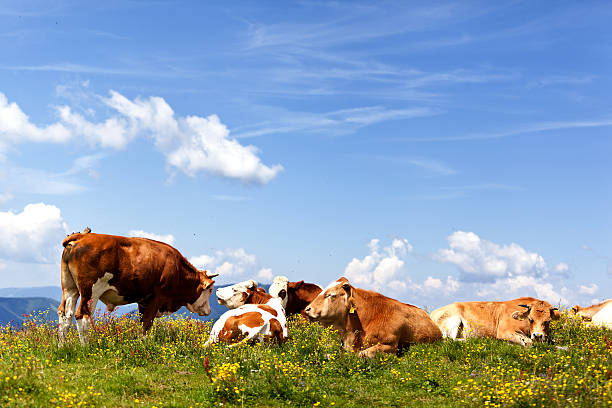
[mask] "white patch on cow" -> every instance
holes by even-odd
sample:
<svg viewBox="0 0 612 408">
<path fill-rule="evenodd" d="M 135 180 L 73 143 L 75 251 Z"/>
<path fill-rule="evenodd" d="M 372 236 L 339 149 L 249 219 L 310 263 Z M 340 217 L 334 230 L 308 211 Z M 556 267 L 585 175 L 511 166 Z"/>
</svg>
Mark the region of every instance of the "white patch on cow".
<svg viewBox="0 0 612 408">
<path fill-rule="evenodd" d="M 76 288 L 72 288 L 72 289 L 64 291 L 65 302 L 64 305 L 64 312 L 58 311 L 58 315 L 59 325 L 58 329 L 59 335 L 59 345 L 62 346 L 65 342 L 67 333 L 72 324 L 72 318 L 73 318 L 76 305 L 77 298 L 79 297 L 79 293 Z"/>
<path fill-rule="evenodd" d="M 91 311 L 94 312 L 98 300 L 100 300 L 108 306 L 109 310 L 114 310 L 115 307 L 119 305 L 123 305 L 127 303 L 123 297 L 119 293 L 116 287 L 110 285 L 109 282 L 114 276 L 113 274 L 106 272 L 103 277 L 99 278 L 92 287 L 92 300 Z"/>
<path fill-rule="evenodd" d="M 203 290 L 201 294 L 195 302 L 191 304 L 186 304 L 186 308 L 191 312 L 196 313 L 201 316 L 205 316 L 210 314 L 211 312 L 209 301 L 210 294 L 212 293 L 212 286 Z"/>
<path fill-rule="evenodd" d="M 609 303 L 604 307 L 592 317 L 592 323 L 597 326 L 604 326 L 612 330 L 612 303 Z"/>
<path fill-rule="evenodd" d="M 76 322 L 78 332 L 80 341 L 82 345 L 86 345 L 89 340 L 89 332 L 91 325 L 91 321 L 88 315 L 84 315 L 81 319 L 77 319 Z"/>
<path fill-rule="evenodd" d="M 281 301 L 283 308 L 287 308 L 286 307 L 288 300 L 288 278 L 284 276 L 276 276 L 273 281 L 269 289 L 268 293 L 273 297 L 280 298 L 279 294 L 283 290 L 285 290 L 286 295 Z"/>
<path fill-rule="evenodd" d="M 246 336 L 245 341 L 249 341 L 256 340 L 263 341 L 265 336 L 271 335 L 271 327 L 270 323 L 271 319 L 276 319 L 280 323 L 283 330 L 283 337 L 287 338 L 288 335 L 286 317 L 280 298 L 272 298 L 265 304 L 271 307 L 277 312 L 276 316 L 258 307 L 261 305 L 253 304 L 246 304 L 226 312 L 213 324 L 209 338 L 204 345 L 205 348 L 211 344 L 219 341 L 219 334 L 223 329 L 227 320 L 231 317 L 236 316 L 240 316 L 246 313 L 253 312 L 259 313 L 263 320 L 263 325 L 253 328 L 243 325 L 237 326 Z"/>
<path fill-rule="evenodd" d="M 253 280 L 247 280 L 227 287 L 217 289 L 216 294 L 218 299 L 218 303 L 224 305 L 230 309 L 234 309 L 240 306 L 244 305 L 245 300 L 243 294 L 247 293 L 249 289 L 257 289 L 257 282 Z"/>
</svg>

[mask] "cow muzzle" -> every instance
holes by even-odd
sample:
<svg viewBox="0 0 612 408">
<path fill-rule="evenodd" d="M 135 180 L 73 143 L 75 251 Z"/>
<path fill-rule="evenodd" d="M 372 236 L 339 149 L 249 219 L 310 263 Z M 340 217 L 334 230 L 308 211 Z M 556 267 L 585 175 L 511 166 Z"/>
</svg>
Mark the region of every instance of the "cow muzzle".
<svg viewBox="0 0 612 408">
<path fill-rule="evenodd" d="M 306 316 L 310 321 L 314 321 L 318 320 L 318 315 L 314 313 L 314 311 L 312 307 L 311 306 L 307 306 L 304 310 L 304 313 Z"/>
</svg>

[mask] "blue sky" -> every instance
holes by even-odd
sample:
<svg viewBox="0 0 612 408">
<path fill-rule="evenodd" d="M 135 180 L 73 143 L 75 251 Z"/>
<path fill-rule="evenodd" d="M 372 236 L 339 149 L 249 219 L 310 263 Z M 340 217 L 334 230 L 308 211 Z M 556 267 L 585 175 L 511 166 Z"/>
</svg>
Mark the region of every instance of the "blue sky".
<svg viewBox="0 0 612 408">
<path fill-rule="evenodd" d="M 345 274 L 354 283 L 421 306 L 435 307 L 457 300 L 502 299 L 530 295 L 565 304 L 588 304 L 612 294 L 611 139 L 612 6 L 605 2 L 505 2 L 285 2 L 197 2 L 133 1 L 84 6 L 79 2 L 6 2 L 0 8 L 0 287 L 59 284 L 59 248 L 64 234 L 90 226 L 95 232 L 156 237 L 168 241 L 200 267 L 220 271 L 219 283 L 255 278 L 265 283 L 277 274 L 323 284 Z"/>
</svg>

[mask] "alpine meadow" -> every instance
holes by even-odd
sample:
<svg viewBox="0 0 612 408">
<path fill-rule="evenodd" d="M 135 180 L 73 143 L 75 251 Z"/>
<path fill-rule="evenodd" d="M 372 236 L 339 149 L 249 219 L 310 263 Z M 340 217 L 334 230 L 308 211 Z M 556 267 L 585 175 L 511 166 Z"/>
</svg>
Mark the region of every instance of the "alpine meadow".
<svg viewBox="0 0 612 408">
<path fill-rule="evenodd" d="M 81 346 L 75 329 L 69 333 L 68 344 L 58 349 L 56 324 L 45 320 L 45 314 L 32 315 L 20 330 L 5 326 L 0 335 L 0 405 L 10 407 L 199 407 L 221 406 L 238 407 L 331 406 L 462 407 L 466 406 L 519 407 L 612 407 L 612 329 L 590 327 L 564 312 L 562 318 L 552 324 L 554 344 L 539 343 L 528 349 L 493 339 L 470 339 L 464 342 L 445 340 L 437 343 L 411 346 L 401 355 L 380 354 L 372 359 L 362 359 L 354 353 L 343 351 L 337 334 L 331 329 L 307 322 L 300 316 L 289 319 L 290 339 L 282 345 L 268 345 L 241 343 L 231 346 L 219 342 L 207 349 L 203 348 L 212 324 L 187 317 L 156 319 L 149 335 L 142 337 L 140 324 L 130 315 L 119 317 L 109 314 L 96 316 L 88 347 Z"/>
</svg>

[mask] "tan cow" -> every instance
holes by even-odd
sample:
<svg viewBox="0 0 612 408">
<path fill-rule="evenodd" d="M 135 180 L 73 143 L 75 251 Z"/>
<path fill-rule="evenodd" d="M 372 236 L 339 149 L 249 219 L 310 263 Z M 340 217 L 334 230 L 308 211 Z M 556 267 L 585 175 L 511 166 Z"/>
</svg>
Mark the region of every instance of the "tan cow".
<svg viewBox="0 0 612 408">
<path fill-rule="evenodd" d="M 586 321 L 591 321 L 594 325 L 603 326 L 612 329 L 612 298 L 603 302 L 587 307 L 581 307 L 577 305 L 572 308 L 572 312 Z"/>
<path fill-rule="evenodd" d="M 321 322 L 325 326 L 331 325 L 339 332 L 342 339 L 344 348 L 350 351 L 359 351 L 359 355 L 371 358 L 378 352 L 392 353 L 399 351 L 413 343 L 426 342 L 432 342 L 442 338 L 441 332 L 425 311 L 415 306 L 403 303 L 375 292 L 353 287 L 346 278 L 342 277 L 329 285 L 315 298 L 305 310 L 306 315 L 312 320 Z"/>
<path fill-rule="evenodd" d="M 137 303 L 145 333 L 149 330 L 156 316 L 174 312 L 184 305 L 189 311 L 204 315 L 210 314 L 209 296 L 212 292 L 215 274 L 207 275 L 207 272 L 198 270 L 174 248 L 165 243 L 143 238 L 125 237 L 84 232 L 70 235 L 63 240 L 64 249 L 61 260 L 62 301 L 58 309 L 60 346 L 64 342 L 74 314 L 81 343 L 87 344 L 92 314 L 95 310 L 97 301 L 101 299 L 111 311 L 118 305 Z M 80 295 L 80 302 L 75 312 L 76 300 Z"/>
<path fill-rule="evenodd" d="M 560 315 L 557 309 L 547 302 L 529 297 L 524 297 L 512 300 L 497 302 L 457 302 L 435 310 L 431 313 L 431 317 L 441 330 L 444 337 L 459 340 L 476 337 L 491 337 L 512 342 L 526 346 L 531 345 L 533 341 L 544 341 L 549 335 L 549 321 L 558 319 Z"/>
</svg>

